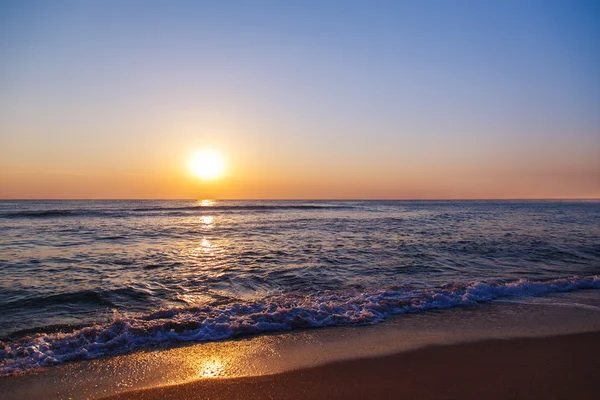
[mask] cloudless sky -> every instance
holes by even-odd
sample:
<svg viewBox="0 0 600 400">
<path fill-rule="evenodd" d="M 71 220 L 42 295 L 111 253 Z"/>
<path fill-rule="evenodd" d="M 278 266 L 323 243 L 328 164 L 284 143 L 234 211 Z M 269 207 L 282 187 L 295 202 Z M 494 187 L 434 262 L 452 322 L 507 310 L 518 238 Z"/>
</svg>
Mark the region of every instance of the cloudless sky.
<svg viewBox="0 0 600 400">
<path fill-rule="evenodd" d="M 5 1 L 0 2 L 0 198 L 561 198 L 600 197 L 600 2 L 592 1 L 174 1 Z M 193 151 L 206 147 L 221 149 L 229 166 L 225 179 L 207 183 L 190 176 L 186 164 Z"/>
</svg>

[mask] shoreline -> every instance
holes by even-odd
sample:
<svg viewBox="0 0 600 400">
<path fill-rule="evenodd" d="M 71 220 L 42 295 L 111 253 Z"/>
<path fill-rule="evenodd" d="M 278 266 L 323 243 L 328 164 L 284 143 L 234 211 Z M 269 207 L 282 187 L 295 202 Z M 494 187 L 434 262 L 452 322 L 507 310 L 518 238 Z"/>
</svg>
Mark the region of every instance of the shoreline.
<svg viewBox="0 0 600 400">
<path fill-rule="evenodd" d="M 116 395 L 154 388 L 162 390 L 180 385 L 205 385 L 210 386 L 221 385 L 219 390 L 229 393 L 231 384 L 257 385 L 264 381 L 276 386 L 283 384 L 268 377 L 282 377 L 333 365 L 399 357 L 421 351 L 439 353 L 438 350 L 456 346 L 476 346 L 489 342 L 516 343 L 525 339 L 534 341 L 573 335 L 594 335 L 596 342 L 600 344 L 600 290 L 584 290 L 514 301 L 502 301 L 473 306 L 403 315 L 380 324 L 365 326 L 332 327 L 266 334 L 231 340 L 178 345 L 174 347 L 150 349 L 123 355 L 104 357 L 42 368 L 20 375 L 0 377 L 0 391 L 10 400 L 47 399 L 85 399 Z M 378 369 L 403 368 L 392 363 L 386 367 L 374 367 L 363 373 L 379 375 Z M 449 358 L 438 362 L 454 369 L 461 354 L 455 359 Z M 558 370 L 566 371 L 574 368 L 568 362 L 554 364 Z M 580 357 L 583 361 L 593 351 L 600 360 L 600 351 L 594 343 L 587 354 Z M 516 354 L 513 363 L 521 363 L 522 355 Z M 426 376 L 416 375 L 414 379 L 421 382 Z M 360 377 L 348 377 L 351 384 Z M 329 382 L 319 382 L 321 386 L 328 388 Z M 503 371 L 490 371 L 504 377 Z M 564 357 L 559 352 L 555 357 Z"/>
<path fill-rule="evenodd" d="M 530 399 L 534 398 L 555 399 L 597 399 L 597 373 L 600 369 L 600 331 L 594 332 L 537 338 L 496 339 L 467 343 L 432 346 L 386 356 L 342 361 L 270 375 L 224 379 L 205 379 L 183 384 L 130 391 L 102 398 L 106 400 L 137 399 L 243 399 L 252 398 L 305 399 L 356 399 L 379 398 L 442 399 Z"/>
</svg>

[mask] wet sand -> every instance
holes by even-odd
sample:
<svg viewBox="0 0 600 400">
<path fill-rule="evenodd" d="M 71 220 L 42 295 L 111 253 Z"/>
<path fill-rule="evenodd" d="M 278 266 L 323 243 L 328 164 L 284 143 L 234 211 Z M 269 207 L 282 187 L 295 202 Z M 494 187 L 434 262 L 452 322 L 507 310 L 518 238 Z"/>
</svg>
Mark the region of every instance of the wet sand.
<svg viewBox="0 0 600 400">
<path fill-rule="evenodd" d="M 226 379 L 205 379 L 185 384 L 126 392 L 104 399 L 351 399 L 541 399 L 598 399 L 598 374 L 600 370 L 600 332 L 593 332 L 542 338 L 527 338 L 508 340 L 489 340 L 480 342 L 433 346 L 388 356 L 343 361 L 271 375 Z"/>
<path fill-rule="evenodd" d="M 600 369 L 600 291 L 592 290 L 504 302 L 432 312 L 403 315 L 378 325 L 301 330 L 222 341 L 143 350 L 122 355 L 70 363 L 29 371 L 25 374 L 0 377 L 0 397 L 13 400 L 30 400 L 87 399 L 115 395 L 119 398 L 336 398 L 493 398 L 512 399 L 547 398 L 591 398 L 593 380 Z"/>
</svg>

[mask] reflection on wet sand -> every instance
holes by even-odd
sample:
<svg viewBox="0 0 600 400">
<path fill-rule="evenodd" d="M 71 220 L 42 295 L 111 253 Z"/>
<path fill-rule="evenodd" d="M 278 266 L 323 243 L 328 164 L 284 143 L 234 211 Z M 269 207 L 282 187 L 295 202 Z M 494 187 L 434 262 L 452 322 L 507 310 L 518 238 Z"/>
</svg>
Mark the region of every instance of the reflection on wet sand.
<svg viewBox="0 0 600 400">
<path fill-rule="evenodd" d="M 213 378 L 222 377 L 226 370 L 226 364 L 219 358 L 212 358 L 207 360 L 203 360 L 199 363 L 198 372 L 198 378 Z"/>
<path fill-rule="evenodd" d="M 431 313 L 407 315 L 384 324 L 367 327 L 350 327 L 320 330 L 310 330 L 217 342 L 211 342 L 162 350 L 157 348 L 126 355 L 56 366 L 41 370 L 37 373 L 0 379 L 0 385 L 7 397 L 15 400 L 41 398 L 45 400 L 96 397 L 139 388 L 185 383 L 200 379 L 230 378 L 265 375 L 317 365 L 336 360 L 376 356 L 409 350 L 435 343 L 453 343 L 486 339 L 543 336 L 582 332 L 597 331 L 600 326 L 600 313 L 594 308 L 564 308 L 548 307 L 540 314 L 540 304 L 497 304 L 481 307 L 446 310 L 443 314 Z M 592 306 L 600 306 L 600 299 L 595 291 L 556 295 L 560 301 L 568 300 Z M 556 320 L 564 322 L 557 326 Z"/>
</svg>

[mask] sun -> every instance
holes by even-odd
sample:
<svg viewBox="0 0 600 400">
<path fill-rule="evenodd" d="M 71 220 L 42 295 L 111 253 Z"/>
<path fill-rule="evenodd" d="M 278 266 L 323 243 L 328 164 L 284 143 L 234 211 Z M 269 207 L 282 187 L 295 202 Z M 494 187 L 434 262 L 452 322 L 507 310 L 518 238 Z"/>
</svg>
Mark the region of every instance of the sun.
<svg viewBox="0 0 600 400">
<path fill-rule="evenodd" d="M 189 161 L 189 169 L 192 174 L 197 177 L 204 180 L 214 180 L 222 177 L 225 171 L 225 162 L 223 156 L 219 151 L 212 149 L 203 149 L 193 154 Z"/>
</svg>

